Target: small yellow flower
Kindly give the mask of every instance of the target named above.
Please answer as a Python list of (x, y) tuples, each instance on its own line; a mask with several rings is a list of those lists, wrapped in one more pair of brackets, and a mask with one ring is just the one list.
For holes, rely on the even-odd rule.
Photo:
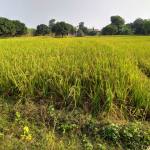
[(30, 134), (26, 137), (26, 141), (30, 142), (32, 139), (32, 135)]
[(23, 128), (24, 132), (25, 133), (29, 133), (29, 127), (26, 126)]
[(30, 134), (29, 127), (28, 126), (24, 126), (23, 131), (23, 135), (21, 135), (21, 140), (29, 142), (32, 141), (33, 137), (32, 139), (32, 134)]

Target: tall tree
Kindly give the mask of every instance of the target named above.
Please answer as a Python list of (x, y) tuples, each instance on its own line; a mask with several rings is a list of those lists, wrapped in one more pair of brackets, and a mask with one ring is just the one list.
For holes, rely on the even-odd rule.
[(27, 33), (27, 28), (24, 23), (19, 22), (21, 21), (15, 20), (13, 21), (12, 21), (15, 27), (15, 31), (16, 33), (14, 34), (18, 36), (23, 35)]
[(140, 18), (136, 19), (133, 23), (134, 33), (137, 34), (144, 34), (144, 20)]
[(55, 24), (56, 19), (55, 21), (55, 19), (51, 19), (49, 22), (49, 28), (50, 32), (52, 32), (52, 28)]
[(111, 16), (111, 24), (118, 26), (124, 25), (125, 21), (121, 16)]
[(83, 30), (81, 31), (85, 34), (83, 35), (88, 35), (88, 29), (89, 28), (85, 27), (84, 22), (80, 22), (79, 25), (79, 30)]
[(125, 24), (125, 20), (120, 16), (111, 16), (111, 24), (116, 26), (118, 29), (117, 34), (120, 34), (123, 26)]
[(150, 35), (150, 19), (146, 19), (145, 21), (144, 19), (144, 28), (143, 26), (144, 30), (144, 34), (146, 35)]
[(12, 21), (6, 18), (1, 17), (0, 20), (0, 36), (14, 36), (16, 32), (15, 27), (15, 26)]
[(48, 26), (44, 24), (40, 24), (39, 26), (38, 24), (36, 31), (36, 35), (46, 35), (50, 33), (49, 28)]
[(57, 36), (61, 35), (63, 38), (66, 34), (67, 36), (70, 32), (70, 35), (73, 31), (73, 26), (67, 23), (63, 22), (57, 22), (52, 28), (52, 32), (54, 32), (56, 36), (59, 35)]
[(79, 29), (83, 29), (85, 26), (84, 27), (84, 22), (80, 22), (79, 25)]

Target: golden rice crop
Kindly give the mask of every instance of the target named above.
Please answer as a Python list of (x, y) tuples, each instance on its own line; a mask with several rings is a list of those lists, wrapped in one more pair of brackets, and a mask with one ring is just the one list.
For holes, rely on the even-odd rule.
[(150, 37), (121, 36), (113, 37), (105, 37), (66, 38), (34, 37), (13, 38), (3, 39), (0, 40), (0, 92), (1, 96), (9, 97), (12, 99), (18, 97), (32, 98), (45, 97), (54, 103), (60, 102), (58, 104), (64, 107), (68, 106), (72, 108), (79, 107), (83, 108), (86, 106), (93, 112), (109, 111), (117, 106), (119, 109), (130, 113), (130, 110), (137, 112), (147, 113), (150, 109)]

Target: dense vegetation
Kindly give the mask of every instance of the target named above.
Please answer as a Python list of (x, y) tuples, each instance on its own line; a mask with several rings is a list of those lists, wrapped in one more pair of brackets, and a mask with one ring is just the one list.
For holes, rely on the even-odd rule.
[(0, 149), (51, 149), (55, 150), (58, 149), (75, 149), (99, 150), (112, 149), (116, 150), (127, 149), (136, 150), (141, 149), (146, 149), (150, 144), (150, 130), (149, 126), (150, 112), (150, 37), (135, 36), (101, 37), (87, 38), (61, 38), (37, 37), (1, 39), (0, 42), (0, 121)]
[(2, 18), (1, 16), (0, 21), (0, 36), (4, 36), (2, 37), (9, 36), (20, 36), (26, 34), (27, 34), (27, 28), (24, 23), (21, 22), (17, 20), (10, 20), (6, 18)]
[(144, 20), (140, 18), (137, 19), (132, 23), (125, 24), (125, 20), (122, 17), (118, 16), (112, 16), (111, 19), (111, 24), (108, 25), (102, 29), (102, 34), (105, 35), (128, 35), (132, 34), (139, 35), (150, 35), (150, 20), (148, 19), (144, 19)]
[(104, 27), (101, 31), (97, 29), (91, 28), (87, 28), (84, 23), (85, 22), (80, 22), (78, 26), (76, 27), (75, 27), (72, 25), (63, 21), (57, 23), (55, 19), (51, 19), (49, 22), (49, 25), (41, 24), (39, 26), (38, 24), (36, 29), (28, 29), (27, 31), (27, 28), (24, 23), (21, 22), (16, 20), (10, 20), (6, 18), (0, 18), (0, 36), (19, 36), (24, 35), (28, 33), (28, 35), (34, 35), (38, 36), (40, 35), (45, 36), (43, 35), (60, 36), (62, 37), (70, 35), (71, 36), (77, 36), (81, 37), (86, 36), (94, 36), (102, 34), (103, 35), (150, 35), (150, 20), (148, 19), (143, 19), (139, 18), (134, 21), (133, 23), (129, 23), (125, 24), (125, 20), (122, 17), (118, 16), (112, 16), (111, 19), (111, 24), (108, 25)]
[[(148, 19), (143, 19), (139, 18), (134, 21), (133, 23), (129, 23), (125, 24), (125, 20), (122, 17), (118, 16), (112, 16), (111, 19), (111, 24), (108, 25), (101, 30), (102, 31), (98, 30), (94, 29), (95, 28), (90, 29), (85, 26), (84, 22), (80, 22), (78, 26), (76, 27), (74, 27), (70, 24), (63, 22), (55, 22), (55, 19), (50, 20), (49, 23), (49, 31), (47, 25), (45, 25), (45, 30), (47, 30), (47, 34), (51, 33), (52, 34), (58, 35), (62, 35), (62, 37), (65, 35), (69, 35), (69, 34), (74, 36), (74, 35), (82, 37), (83, 36), (93, 36), (102, 34), (103, 35), (141, 35), (150, 35), (150, 20)], [(39, 30), (37, 25), (37, 33)], [(43, 35), (43, 33), (40, 34)]]

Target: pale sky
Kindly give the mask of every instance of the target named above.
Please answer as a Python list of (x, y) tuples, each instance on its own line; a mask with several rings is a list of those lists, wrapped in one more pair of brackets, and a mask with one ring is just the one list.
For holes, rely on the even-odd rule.
[(78, 23), (82, 21), (86, 23), (84, 24), (89, 27), (94, 27), (100, 29), (105, 25), (110, 23), (110, 16), (115, 15), (119, 15), (123, 17), (126, 21), (127, 22), (131, 22), (135, 20), (136, 18), (140, 17), (144, 19), (146, 19), (150, 18), (150, 0), (0, 0), (0, 16), (2, 17), (6, 17), (10, 19), (16, 19), (20, 20), (25, 23), (28, 27), (35, 27), (39, 24), (43, 24), (41, 23), (47, 24), (50, 19), (54, 18), (59, 21), (65, 21), (74, 25), (78, 25)]

